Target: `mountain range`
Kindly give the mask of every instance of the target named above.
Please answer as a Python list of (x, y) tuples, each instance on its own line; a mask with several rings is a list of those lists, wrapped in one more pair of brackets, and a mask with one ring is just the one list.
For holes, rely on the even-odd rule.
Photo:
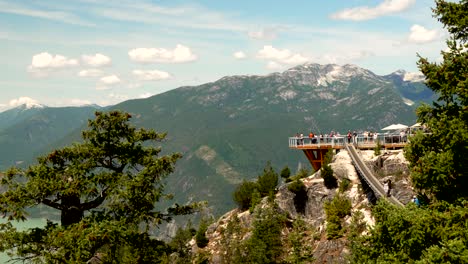
[[(168, 132), (168, 136), (162, 147), (167, 152), (180, 151), (184, 157), (177, 163), (175, 174), (168, 178), (167, 189), (174, 194), (179, 203), (194, 200), (207, 200), (215, 215), (234, 207), (231, 196), (235, 185), (246, 179), (254, 179), (269, 160), (277, 170), (287, 165), (294, 171), (301, 167), (311, 168), (302, 153), (288, 149), (287, 138), (298, 133), (328, 133), (332, 130), (343, 132), (350, 130), (377, 130), (392, 123), (412, 124), (416, 121), (415, 108), (420, 102), (432, 102), (435, 95), (419, 79), (411, 78), (402, 70), (382, 77), (355, 65), (322, 65), (310, 63), (294, 67), (281, 73), (274, 73), (263, 76), (228, 76), (216, 81), (197, 86), (182, 87), (144, 99), (129, 100), (107, 108), (131, 112), (135, 126), (155, 129), (159, 132)], [(22, 162), (27, 165), (38, 155), (54, 148), (68, 144), (79, 139), (80, 132), (98, 108), (92, 106), (59, 108), (43, 107), (26, 109), (16, 108), (0, 113), (0, 169)]]

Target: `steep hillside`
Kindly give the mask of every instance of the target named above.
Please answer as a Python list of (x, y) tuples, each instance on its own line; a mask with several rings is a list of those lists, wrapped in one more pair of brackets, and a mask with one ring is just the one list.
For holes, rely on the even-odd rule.
[(27, 105), (25, 104), (5, 111), (0, 113), (0, 130), (7, 128), (25, 120), (26, 119), (34, 115), (39, 113), (45, 106), (37, 104), (31, 105)]
[[(294, 171), (301, 167), (311, 167), (301, 152), (287, 149), (287, 138), (298, 133), (328, 133), (332, 130), (343, 133), (349, 130), (377, 130), (391, 123), (415, 123), (414, 106), (407, 105), (397, 83), (354, 65), (331, 65), (305, 64), (285, 71), (264, 76), (229, 76), (214, 82), (192, 87), (183, 87), (145, 99), (127, 101), (112, 107), (132, 113), (137, 126), (156, 129), (160, 132), (168, 132), (167, 142), (163, 143), (163, 150), (169, 152), (182, 152), (184, 156), (177, 165), (176, 174), (168, 178), (168, 192), (181, 193), (179, 203), (194, 199), (207, 200), (217, 215), (233, 207), (231, 195), (235, 185), (245, 179), (253, 179), (269, 160), (277, 168), (287, 165)], [(57, 147), (67, 145), (79, 139), (80, 131), (85, 128), (86, 119), (92, 117), (93, 107), (77, 108), (51, 108), (35, 109), (36, 113), (27, 116), (23, 114), (2, 122), (0, 112), (0, 124), (8, 124), (0, 133), (0, 168), (5, 168), (19, 161), (31, 162), (37, 155)]]
[(232, 205), (231, 196), (233, 185), (244, 179), (253, 179), (268, 160), (277, 166), (289, 165), (295, 171), (299, 164), (310, 167), (302, 153), (287, 149), (287, 137), (298, 133), (328, 133), (332, 130), (344, 132), (349, 129), (365, 129), (376, 130), (392, 122), (411, 123), (415, 121), (414, 109), (406, 104), (393, 84), (384, 78), (376, 75), (369, 71), (353, 65), (338, 66), (334, 65), (305, 64), (280, 73), (276, 73), (265, 76), (233, 76), (223, 78), (215, 82), (193, 87), (183, 87), (147, 99), (127, 101), (113, 107), (134, 113), (136, 125), (169, 132), (167, 151), (182, 151), (185, 157), (179, 163), (175, 175), (170, 177), (168, 186), (171, 191), (184, 193), (188, 199), (196, 198), (209, 201), (215, 212), (219, 213)]
[(423, 82), (423, 76), (415, 74), (410, 74), (403, 70), (399, 70), (383, 77), (394, 84), (398, 91), (405, 100), (406, 103), (410, 105), (418, 105), (422, 102), (430, 104), (437, 99), (433, 91), (426, 86)]
[(46, 107), (26, 109), (22, 106), (0, 114), (4, 116), (13, 117), (12, 119), (5, 118), (3, 123), (4, 127), (0, 131), (0, 169), (5, 169), (10, 166), (24, 162), (29, 162), (35, 158), (38, 154), (43, 153), (55, 147), (57, 140), (63, 138), (72, 131), (85, 125), (96, 109), (95, 107), (64, 107), (56, 108)]
[[(332, 189), (325, 188), (323, 177), (318, 172), (301, 180), (304, 185), (305, 192), (301, 194), (290, 187), (293, 183), (283, 184), (279, 187), (274, 199), (274, 215), (265, 214), (269, 206), (267, 196), (252, 210), (243, 211), (236, 209), (229, 212), (224, 215), (207, 228), (206, 237), (208, 241), (205, 247), (199, 248), (195, 238), (191, 241), (192, 253), (198, 257), (203, 256), (211, 263), (230, 263), (234, 262), (245, 263), (255, 262), (259, 255), (269, 255), (267, 263), (349, 263), (349, 255), (353, 236), (368, 232), (370, 227), (374, 226), (375, 221), (372, 215), (371, 204), (374, 200), (368, 197), (375, 198), (366, 184), (360, 180), (348, 153), (344, 150), (337, 154), (330, 165), (339, 183), (340, 188)], [(382, 182), (387, 179), (391, 179), (394, 184), (391, 194), (404, 203), (409, 203), (413, 192), (411, 187), (408, 183), (407, 163), (403, 156), (402, 151), (398, 150), (375, 156), (373, 151), (359, 151), (369, 165), (381, 164), (377, 167), (372, 166)], [(298, 194), (303, 205), (296, 203)], [(275, 241), (280, 242), (280, 246), (274, 249)], [(341, 212), (335, 216), (339, 219), (332, 219), (335, 212)], [(259, 237), (264, 239), (260, 241), (255, 240)], [(273, 249), (277, 254), (270, 254)]]

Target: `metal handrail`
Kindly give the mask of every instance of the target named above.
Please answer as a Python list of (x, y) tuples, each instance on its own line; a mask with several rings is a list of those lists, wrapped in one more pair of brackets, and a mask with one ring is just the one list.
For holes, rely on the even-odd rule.
[[(323, 145), (330, 146), (344, 146), (345, 143), (348, 143), (348, 139), (346, 135), (340, 135), (331, 137), (327, 136), (321, 137), (289, 137), (289, 148), (296, 148), (300, 146), (312, 146), (314, 145), (319, 147)], [(395, 144), (408, 143), (413, 135), (411, 134), (387, 134), (379, 133), (376, 137), (372, 136), (372, 137), (362, 134), (358, 134), (356, 137), (352, 137), (349, 143), (353, 143), (358, 146), (363, 145), (376, 144), (378, 140), (382, 144)]]

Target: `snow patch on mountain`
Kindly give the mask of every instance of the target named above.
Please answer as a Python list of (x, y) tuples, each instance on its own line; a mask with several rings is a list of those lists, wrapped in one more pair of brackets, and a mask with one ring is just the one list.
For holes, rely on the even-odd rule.
[(281, 91), (279, 94), (279, 95), (282, 99), (286, 101), (286, 100), (296, 98), (294, 97), (298, 94), (295, 91), (291, 90), (284, 90), (286, 91)]
[(406, 98), (402, 98), (404, 103), (407, 105), (411, 106), (414, 105), (414, 101), (411, 100)]
[(421, 82), (425, 80), (425, 76), (422, 73), (418, 72), (406, 72), (403, 77), (404, 82), (405, 81), (412, 82)]
[(400, 69), (391, 74), (396, 75), (401, 77), (403, 81), (410, 82), (421, 82), (425, 80), (425, 76), (420, 72), (408, 72), (404, 70)]

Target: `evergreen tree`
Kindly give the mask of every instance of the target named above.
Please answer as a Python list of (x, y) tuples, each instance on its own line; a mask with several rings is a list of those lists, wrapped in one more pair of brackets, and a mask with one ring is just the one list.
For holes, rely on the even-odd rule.
[(236, 204), (237, 204), (239, 209), (242, 210), (246, 210), (250, 208), (252, 204), (252, 196), (254, 192), (258, 192), (258, 185), (256, 182), (246, 181), (244, 180), (240, 185), (239, 184), (233, 194), (233, 199)]
[(324, 180), (324, 185), (329, 189), (334, 189), (338, 187), (338, 182), (335, 176), (334, 177), (334, 172), (330, 165), (323, 165), (321, 169), (321, 175)]
[(282, 178), (286, 181), (291, 175), (291, 172), (288, 166), (286, 166), (281, 170), (280, 174), (281, 178)]
[(263, 174), (259, 175), (257, 180), (258, 186), (258, 190), (260, 193), (262, 197), (267, 196), (271, 193), (274, 193), (276, 188), (278, 184), (278, 175), (272, 167), (270, 162), (267, 162), (263, 171)]
[(53, 151), (49, 154), (38, 158), (38, 164), (23, 170), (12, 168), (1, 181), (0, 212), (12, 220), (25, 220), (27, 216), (27, 209), (42, 205), (58, 210), (61, 216), (61, 225), (48, 222), (47, 227), (21, 231), (17, 230), (9, 223), (0, 225), (0, 250), (17, 254), (18, 258), (50, 263), (65, 262), (84, 263), (98, 256), (104, 262), (128, 261), (153, 262), (162, 254), (156, 250), (167, 250), (165, 244), (150, 237), (149, 233), (152, 227), (169, 220), (175, 215), (192, 213), (196, 205), (170, 207), (163, 211), (155, 207), (157, 202), (170, 196), (164, 193), (163, 179), (173, 172), (175, 163), (182, 155), (176, 153), (160, 156), (161, 148), (150, 143), (160, 142), (165, 138), (165, 134), (157, 133), (153, 130), (137, 129), (128, 123), (132, 115), (116, 111), (105, 113), (96, 111), (96, 118), (88, 123), (89, 129), (82, 132), (83, 142)]
[(438, 0), (434, 12), (439, 21), (443, 23), (452, 36), (447, 42), (449, 49), (443, 52), (443, 63), (432, 63), (424, 58), (419, 58), (419, 67), (426, 78), (426, 83), (439, 97), (431, 106), (425, 104), (417, 109), (418, 121), (427, 127), (431, 133), (419, 133), (413, 137), (405, 152), (406, 158), (410, 161), (411, 179), (416, 190), (424, 197), (428, 197), (431, 201), (427, 206), (419, 207), (411, 203), (404, 208), (395, 207), (382, 200), (373, 209), (375, 224), (369, 235), (353, 238), (351, 262), (356, 263), (468, 263), (468, 173), (466, 169), (468, 144), (468, 42), (468, 0), (463, 0), (457, 3)]
[(416, 190), (435, 200), (455, 201), (459, 198), (468, 198), (468, 171), (465, 166), (468, 162), (468, 113), (468, 52), (467, 48), (468, 34), (468, 1), (464, 0), (457, 3), (438, 0), (434, 12), (439, 21), (443, 23), (452, 35), (447, 42), (449, 50), (442, 52), (443, 62), (434, 64), (421, 56), (418, 64), (421, 71), (426, 76), (426, 85), (438, 95), (438, 99), (432, 106), (424, 105), (418, 108), (418, 120), (430, 129), (431, 134), (419, 134), (413, 138), (406, 152), (406, 156), (410, 163), (412, 181)]

